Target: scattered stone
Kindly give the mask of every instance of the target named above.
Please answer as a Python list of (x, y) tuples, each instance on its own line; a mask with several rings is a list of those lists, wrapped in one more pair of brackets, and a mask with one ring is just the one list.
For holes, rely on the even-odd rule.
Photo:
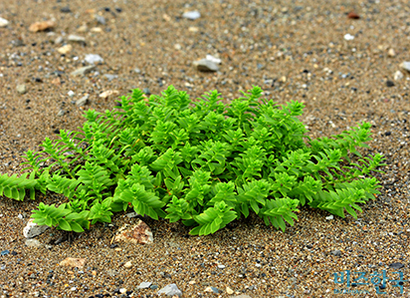
[(389, 268), (396, 269), (400, 269), (405, 267), (404, 265), (398, 262), (394, 263), (393, 263), (389, 265)]
[(149, 288), (152, 284), (151, 282), (142, 282), (136, 287), (139, 289), (145, 289)]
[(201, 17), (201, 14), (197, 11), (187, 11), (189, 12), (185, 12), (182, 16), (184, 18), (186, 18), (190, 20), (195, 20)]
[(210, 286), (208, 287), (203, 291), (206, 292), (213, 293), (215, 294), (219, 294), (219, 290), (215, 287)]
[(63, 13), (70, 13), (71, 11), (71, 9), (67, 6), (63, 7), (59, 10)]
[(91, 64), (95, 64), (100, 62), (102, 63), (104, 61), (102, 57), (100, 55), (96, 54), (87, 54), (84, 59), (87, 63)]
[(119, 93), (119, 91), (115, 90), (109, 90), (105, 91), (99, 95), (99, 97), (105, 99), (112, 95), (118, 95)]
[(88, 102), (89, 95), (87, 93), (86, 95), (76, 101), (75, 104), (80, 107), (81, 106), (83, 106), (87, 104)]
[(175, 296), (182, 297), (182, 293), (175, 284), (170, 284), (166, 286), (158, 291), (158, 295), (165, 294), (172, 297)]
[(64, 110), (59, 110), (58, 114), (56, 115), (59, 117), (60, 117), (64, 116), (65, 112)]
[(176, 50), (181, 50), (182, 48), (183, 47), (179, 44), (175, 44), (174, 47)]
[[(57, 37), (54, 41), (54, 44), (58, 45), (59, 44), (63, 43), (64, 40), (62, 36)], [(55, 32), (51, 32), (49, 33), (53, 33)]]
[(409, 72), (410, 72), (410, 62), (405, 61), (399, 66), (402, 68)]
[(223, 265), (218, 265), (219, 270), (220, 269), (223, 269), (227, 266)]
[(82, 44), (86, 44), (86, 39), (84, 37), (72, 34), (71, 33), (68, 37), (68, 40), (69, 42), (73, 42)]
[(386, 85), (387, 87), (391, 87), (395, 86), (395, 83), (393, 81), (389, 80), (386, 81)]
[(398, 70), (398, 71), (395, 72), (394, 76), (394, 80), (396, 81), (401, 80), (404, 76), (402, 72)]
[(391, 57), (395, 57), (396, 55), (395, 50), (392, 48), (391, 47), (388, 51), (388, 56)]
[(134, 71), (139, 74), (141, 73), (141, 70), (139, 68), (135, 68)]
[(71, 90), (69, 90), (67, 94), (68, 96), (72, 97), (76, 94)]
[(57, 49), (57, 51), (61, 54), (65, 54), (69, 53), (72, 49), (72, 45), (68, 44), (66, 45), (65, 45)]
[(206, 59), (216, 64), (220, 64), (222, 63), (221, 59), (220, 59), (208, 54), (207, 56), (206, 54)]
[(148, 88), (143, 88), (143, 93), (147, 95), (151, 95), (150, 89)]
[(349, 13), (348, 14), (348, 18), (351, 19), (360, 19), (360, 17), (356, 12), (352, 11)]
[(41, 244), (39, 240), (35, 239), (27, 239), (25, 242), (25, 243), (28, 247), (32, 247), (39, 248), (43, 246), (43, 244)]
[(69, 257), (59, 263), (60, 266), (75, 267), (79, 268), (83, 268), (86, 262), (86, 259), (84, 258), (73, 258)]
[(95, 67), (94, 65), (93, 65), (88, 66), (82, 67), (72, 72), (71, 73), (72, 76), (85, 75), (89, 73), (96, 68)]
[(114, 79), (118, 78), (118, 75), (108, 74), (104, 74), (104, 76), (109, 80), (107, 81), (112, 81)]
[(102, 33), (103, 32), (102, 28), (98, 27), (92, 27), (90, 31), (94, 33)]
[(334, 250), (330, 252), (332, 253), (331, 254), (335, 256), (341, 256), (341, 251), (339, 250)]
[(46, 230), (49, 228), (49, 227), (45, 225), (41, 225), (41, 226), (36, 223), (32, 222), (35, 220), (31, 218), (30, 218), (26, 226), (25, 228), (24, 226), (23, 233), (24, 237), (28, 238), (32, 238), (41, 234)]
[(197, 27), (190, 27), (188, 28), (189, 32), (198, 32), (199, 30), (199, 28)]
[(228, 295), (232, 295), (234, 292), (231, 288), (227, 286), (226, 289), (226, 291)]
[(125, 263), (124, 266), (124, 267), (129, 269), (130, 268), (132, 267), (132, 261), (129, 261)]
[(129, 225), (128, 224), (124, 224), (118, 231), (118, 235), (115, 236), (114, 241), (122, 241), (129, 242), (137, 244), (149, 244), (153, 242), (153, 235), (150, 229), (146, 224), (146, 223), (140, 220), (139, 220), (137, 224), (129, 227)]
[(94, 18), (98, 23), (102, 25), (106, 25), (106, 21), (104, 17), (97, 14), (96, 15), (95, 13)]
[(353, 35), (349, 34), (345, 34), (344, 37), (345, 40), (349, 41), (354, 39), (355, 37)]
[(9, 25), (9, 21), (5, 19), (0, 17), (0, 28), (3, 28), (8, 26)]
[(326, 220), (333, 220), (334, 218), (334, 216), (332, 215), (328, 216), (327, 215)]
[(24, 84), (21, 84), (17, 85), (16, 89), (19, 94), (25, 94), (27, 91), (26, 85)]
[(83, 33), (88, 31), (88, 28), (86, 24), (83, 25), (79, 26), (81, 27), (78, 27), (76, 31), (80, 33)]
[(38, 22), (34, 22), (36, 23), (31, 24), (28, 30), (32, 32), (36, 32), (43, 31), (54, 28), (56, 25), (56, 23), (55, 22), (50, 20), (51, 21)]
[(231, 298), (252, 298), (248, 295), (242, 294), (242, 295), (234, 296)]
[(219, 68), (217, 64), (214, 63), (214, 62), (207, 59), (202, 59), (198, 61), (196, 61), (192, 64), (197, 68), (197, 70), (204, 72), (214, 72), (218, 71)]

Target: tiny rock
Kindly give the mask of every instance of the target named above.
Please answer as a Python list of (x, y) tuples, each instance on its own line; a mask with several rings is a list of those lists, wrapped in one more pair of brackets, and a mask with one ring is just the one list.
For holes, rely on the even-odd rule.
[(188, 30), (190, 32), (198, 32), (199, 30), (199, 28), (197, 27), (189, 27)]
[(98, 27), (94, 27), (90, 29), (91, 32), (96, 33), (102, 33), (103, 32), (102, 28)]
[(186, 18), (190, 20), (195, 20), (201, 17), (201, 14), (197, 11), (187, 11), (189, 12), (185, 12), (182, 16), (184, 18)]
[(25, 244), (29, 247), (34, 247), (38, 248), (43, 246), (43, 244), (41, 244), (39, 240), (35, 239), (27, 239), (25, 242)]
[(352, 11), (349, 13), (347, 14), (349, 15), (347, 15), (349, 19), (360, 19), (360, 17), (356, 12)]
[(391, 57), (395, 57), (396, 55), (395, 50), (392, 48), (391, 47), (388, 51), (388, 56)]
[(59, 264), (60, 266), (75, 267), (80, 268), (84, 267), (85, 263), (86, 263), (86, 259), (84, 258), (77, 258), (67, 257), (67, 258), (60, 262)]
[(386, 81), (386, 86), (389, 87), (394, 87), (395, 85), (393, 81), (389, 80)]
[(196, 61), (192, 64), (197, 68), (197, 70), (204, 72), (214, 72), (218, 71), (219, 68), (217, 64), (214, 63), (214, 62), (207, 59), (202, 59), (198, 61)]
[(120, 241), (129, 242), (137, 244), (148, 244), (153, 242), (153, 235), (150, 229), (146, 223), (140, 220), (139, 220), (137, 224), (132, 226), (130, 226), (127, 224), (123, 225), (118, 231), (118, 233), (115, 237), (114, 241)]
[(88, 31), (88, 28), (86, 24), (83, 25), (79, 26), (81, 27), (78, 27), (76, 31), (80, 33), (83, 33)]
[(235, 292), (229, 287), (226, 287), (226, 290), (227, 294), (231, 295)]
[(63, 43), (64, 40), (62, 36), (58, 36), (54, 41), (55, 46), (56, 45), (60, 45), (59, 44)]
[(251, 298), (249, 295), (243, 294), (241, 295), (231, 297), (233, 298)]
[(139, 289), (145, 289), (149, 288), (152, 284), (151, 282), (142, 282), (136, 287)]
[(96, 54), (87, 54), (84, 59), (87, 63), (92, 64), (96, 64), (100, 62), (103, 62), (104, 61), (102, 57), (100, 55)]
[(87, 94), (85, 95), (81, 98), (76, 101), (76, 105), (79, 106), (83, 106), (87, 104), (88, 103), (89, 95)]
[(94, 18), (97, 22), (98, 23), (102, 25), (106, 25), (106, 21), (104, 17), (97, 14), (94, 14)]
[(36, 223), (32, 222), (35, 220), (31, 218), (28, 222), (26, 226), (23, 230), (23, 235), (27, 238), (32, 238), (41, 234), (46, 230), (49, 228), (49, 227), (45, 225), (41, 225), (41, 226)]
[(330, 252), (332, 253), (331, 254), (335, 256), (341, 256), (341, 251), (339, 250), (334, 250)]
[(409, 72), (410, 72), (410, 62), (404, 61), (400, 66), (400, 67)]
[(119, 93), (119, 91), (115, 90), (109, 90), (105, 91), (99, 95), (99, 97), (105, 99), (112, 95), (118, 95)]
[(89, 73), (96, 68), (95, 67), (94, 65), (93, 65), (88, 66), (82, 67), (72, 72), (71, 71), (71, 76), (85, 75)]
[(9, 25), (9, 21), (5, 19), (0, 17), (0, 28), (3, 28), (8, 26)]
[(401, 80), (404, 76), (402, 72), (398, 70), (398, 71), (395, 72), (394, 76), (394, 80), (396, 81)]
[(211, 61), (216, 64), (220, 64), (222, 63), (221, 59), (220, 59), (208, 54), (207, 56), (206, 54), (206, 59), (210, 61)]
[(72, 45), (68, 44), (66, 45), (65, 45), (57, 49), (57, 51), (61, 54), (65, 54), (69, 53), (72, 49)]
[(51, 21), (37, 22), (36, 22), (30, 25), (29, 30), (29, 31), (34, 32), (44, 31), (48, 29), (54, 28), (56, 26), (55, 22), (50, 20)]
[(24, 84), (19, 84), (21, 85), (17, 85), (16, 89), (19, 94), (25, 94), (27, 91), (26, 85)]
[(69, 42), (80, 43), (80, 44), (84, 44), (86, 43), (86, 39), (84, 37), (76, 35), (70, 34), (67, 39), (68, 39)]
[(355, 37), (353, 35), (349, 34), (345, 34), (344, 37), (345, 40), (349, 41), (354, 39)]
[(182, 297), (182, 293), (175, 284), (170, 284), (166, 286), (158, 291), (158, 295), (165, 294), (168, 296), (175, 296)]
[(332, 215), (328, 216), (325, 218), (328, 220), (333, 220), (334, 218), (334, 216)]
[(132, 261), (129, 261), (125, 263), (124, 266), (126, 268), (131, 268), (132, 266)]

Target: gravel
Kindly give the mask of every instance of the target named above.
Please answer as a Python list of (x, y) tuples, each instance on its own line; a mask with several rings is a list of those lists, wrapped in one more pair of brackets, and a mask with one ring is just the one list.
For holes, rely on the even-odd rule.
[[(153, 244), (111, 243), (116, 231), (125, 224), (134, 225), (140, 218), (117, 213), (110, 224), (97, 224), (83, 234), (73, 234), (50, 229), (35, 238), (27, 240), (22, 233), (33, 210), (41, 200), (48, 204), (58, 204), (64, 199), (54, 194), (39, 195), (36, 201), (18, 202), (4, 198), (0, 200), (0, 263), (0, 297), (104, 297), (153, 297), (166, 286), (175, 284), (185, 297), (332, 297), (344, 290), (368, 291), (367, 297), (376, 297), (378, 285), (370, 283), (370, 274), (385, 274), (389, 280), (398, 278), (397, 270), (402, 272), (405, 280), (409, 280), (409, 144), (409, 66), (407, 17), (405, 1), (365, 1), (360, 3), (333, 1), (265, 1), (243, 2), (232, 0), (207, 2), (174, 0), (166, 6), (157, 1), (69, 1), (69, 10), (65, 13), (68, 1), (23, 1), (3, 0), (0, 6), (1, 16), (9, 22), (0, 32), (0, 173), (15, 174), (24, 168), (22, 156), (26, 150), (38, 150), (45, 137), (55, 138), (60, 129), (72, 130), (82, 126), (84, 110), (90, 108), (101, 112), (114, 107), (119, 96), (128, 94), (131, 88), (140, 88), (147, 94), (159, 94), (170, 84), (196, 98), (216, 88), (226, 102), (242, 96), (241, 92), (257, 85), (264, 88), (264, 96), (281, 104), (295, 99), (305, 104), (304, 114), (300, 118), (307, 127), (311, 138), (330, 136), (341, 132), (363, 121), (371, 122), (374, 140), (361, 150), (363, 154), (381, 152), (387, 157), (384, 173), (374, 174), (382, 183), (381, 194), (362, 208), (357, 220), (349, 216), (327, 220), (329, 213), (307, 207), (301, 208), (297, 222), (284, 233), (266, 225), (256, 215), (236, 221), (214, 235), (203, 237), (188, 236), (189, 229), (180, 223), (142, 219), (152, 229)], [(87, 46), (72, 42), (72, 50), (63, 55), (56, 51), (62, 46), (51, 42), (61, 35), (65, 40), (85, 23), (88, 28), (100, 26), (103, 32), (85, 32)], [(335, 274), (365, 272), (369, 284), (352, 287), (335, 282)], [(207, 55), (220, 58), (222, 63), (218, 72), (202, 72), (191, 65)], [(403, 293), (389, 281), (383, 291), (390, 297), (409, 297), (408, 282), (404, 283)], [(66, 267), (59, 264), (68, 257), (86, 259), (85, 267)], [(102, 55), (104, 63), (89, 66), (82, 58), (91, 53)], [(182, 17), (186, 11), (199, 11), (201, 16), (193, 22)], [(69, 103), (86, 95), (91, 99), (86, 107)], [(387, 83), (399, 69), (404, 76), (389, 88)], [(119, 75), (111, 81), (98, 73)], [(348, 13), (354, 10), (361, 19), (349, 18)], [(138, 289), (141, 282), (151, 283), (150, 288)], [(18, 93), (17, 86), (26, 85), (26, 93)], [(98, 97), (106, 91), (112, 91), (110, 97)], [(66, 95), (70, 89), (76, 94), (72, 99)], [(392, 47), (396, 55), (388, 55)]]

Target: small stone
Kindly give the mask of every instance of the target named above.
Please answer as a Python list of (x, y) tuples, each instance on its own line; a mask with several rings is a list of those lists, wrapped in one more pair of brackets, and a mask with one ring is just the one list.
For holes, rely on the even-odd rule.
[(126, 268), (131, 268), (132, 266), (132, 261), (129, 261), (125, 263), (124, 266)]
[(344, 37), (345, 40), (349, 41), (354, 39), (355, 37), (353, 35), (349, 34), (345, 34)]
[(86, 24), (83, 25), (79, 26), (81, 27), (78, 27), (76, 31), (80, 33), (83, 33), (88, 31), (88, 28)]
[(150, 89), (148, 88), (144, 88), (143, 91), (144, 94), (149, 95), (151, 94)]
[(243, 294), (241, 295), (231, 297), (233, 298), (251, 298), (249, 295)]
[(211, 61), (206, 59), (202, 59), (198, 61), (196, 61), (192, 64), (197, 68), (197, 70), (204, 72), (214, 72), (218, 71), (219, 68), (218, 65)]
[(122, 288), (118, 291), (122, 294), (123, 294), (127, 292), (127, 289), (123, 288)]
[(69, 53), (72, 49), (72, 45), (68, 44), (66, 45), (65, 45), (57, 49), (57, 51), (61, 54), (65, 54)]
[(331, 254), (335, 256), (341, 256), (341, 251), (339, 250), (334, 250), (330, 252), (332, 253)]
[(409, 72), (410, 72), (410, 62), (404, 61), (400, 66), (400, 67)]
[(227, 286), (226, 289), (227, 294), (231, 295), (231, 294), (235, 293), (234, 292), (231, 288)]
[(62, 36), (58, 36), (54, 41), (55, 46), (56, 45), (60, 45), (59, 44), (63, 43), (64, 40)]
[(71, 11), (71, 9), (67, 6), (63, 7), (59, 10), (63, 13), (70, 13)]
[(34, 22), (36, 23), (31, 24), (28, 30), (32, 32), (35, 32), (44, 31), (48, 29), (54, 28), (56, 26), (55, 22), (50, 20), (51, 21), (38, 22)]
[(195, 20), (201, 17), (201, 14), (197, 11), (187, 11), (189, 12), (185, 12), (182, 16), (184, 18), (186, 18), (190, 20)]
[(134, 71), (139, 74), (141, 73), (141, 70), (139, 68), (135, 68)]
[(19, 94), (25, 94), (27, 91), (26, 85), (24, 84), (19, 84), (21, 85), (17, 85), (16, 89)]
[(116, 241), (120, 241), (129, 242), (137, 244), (149, 244), (153, 242), (153, 236), (151, 230), (147, 224), (140, 220), (139, 220), (137, 224), (129, 227), (130, 226), (126, 224), (121, 227), (117, 232), (118, 233), (115, 237), (114, 240)]
[(96, 33), (102, 33), (103, 32), (102, 28), (98, 27), (94, 27), (90, 29), (91, 32)]
[(145, 289), (149, 288), (152, 284), (151, 282), (142, 282), (136, 287), (139, 289)]
[(9, 25), (9, 21), (5, 19), (0, 17), (0, 28), (3, 28), (8, 26)]
[(119, 93), (119, 91), (115, 90), (108, 90), (104, 92), (99, 95), (99, 97), (105, 99), (112, 95), (118, 95)]
[(84, 37), (72, 34), (70, 34), (67, 39), (68, 39), (69, 42), (80, 43), (80, 44), (84, 44), (86, 43), (86, 39)]
[(387, 80), (386, 83), (387, 88), (388, 87), (392, 87), (395, 86), (394, 82), (390, 80)]
[(402, 72), (398, 70), (398, 71), (395, 72), (394, 76), (394, 80), (396, 81), (401, 80), (404, 76)]
[(72, 72), (71, 73), (72, 76), (85, 75), (89, 73), (96, 68), (95, 67), (94, 65), (93, 65), (88, 66), (82, 67)]
[(95, 64), (101, 62), (103, 62), (104, 61), (102, 57), (100, 55), (96, 54), (87, 54), (84, 59), (87, 63), (91, 64)]
[(96, 15), (95, 13), (94, 18), (98, 23), (102, 25), (106, 25), (106, 21), (104, 17), (97, 14)]
[(57, 115), (59, 117), (60, 117), (64, 116), (65, 112), (64, 110), (60, 110)]
[(7, 255), (8, 253), (9, 255), (9, 250), (3, 250), (5, 251), (1, 251), (0, 255), (3, 256)]
[(69, 90), (67, 94), (68, 96), (72, 97), (76, 94), (71, 90)]
[(86, 259), (84, 258), (77, 258), (67, 257), (67, 258), (60, 262), (59, 265), (62, 266), (72, 267), (83, 268), (86, 262)]
[(39, 240), (35, 239), (27, 239), (25, 242), (25, 244), (29, 247), (34, 247), (38, 248), (43, 246), (40, 242)]
[(176, 50), (181, 50), (182, 48), (183, 47), (179, 44), (175, 44), (174, 47)]
[(388, 56), (391, 57), (395, 57), (396, 55), (395, 50), (392, 48), (391, 47), (388, 51)]
[(223, 269), (227, 266), (223, 265), (218, 265), (219, 270), (220, 269)]
[(220, 59), (208, 54), (207, 56), (206, 54), (206, 59), (213, 62), (213, 63), (217, 64), (221, 64), (222, 60), (221, 62), (221, 59)]
[(328, 216), (327, 215), (326, 220), (333, 220), (334, 218), (334, 216), (332, 215)]
[(360, 19), (360, 17), (356, 12), (352, 11), (349, 13), (347, 14), (349, 15), (347, 15), (349, 19)]
[(104, 74), (104, 76), (109, 80), (107, 81), (112, 81), (114, 79), (118, 78), (118, 75), (108, 74)]
[(198, 32), (199, 30), (199, 28), (197, 27), (189, 27), (188, 30), (190, 32)]
[(153, 290), (155, 290), (159, 288), (157, 285), (151, 285), (149, 288)]
[(166, 286), (158, 291), (158, 295), (165, 294), (168, 296), (175, 296), (182, 297), (182, 293), (175, 284), (170, 284)]
[(80, 107), (81, 106), (83, 106), (87, 104), (88, 102), (89, 95), (87, 93), (86, 95), (76, 101), (75, 104)]
[(393, 263), (389, 265), (389, 268), (396, 269), (400, 269), (405, 267), (404, 265), (398, 262), (394, 263)]

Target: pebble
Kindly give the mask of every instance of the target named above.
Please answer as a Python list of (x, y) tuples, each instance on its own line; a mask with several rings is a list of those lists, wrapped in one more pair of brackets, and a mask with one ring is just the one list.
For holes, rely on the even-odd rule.
[(0, 28), (3, 28), (8, 26), (9, 25), (9, 21), (5, 19), (0, 17)]
[(400, 66), (400, 67), (409, 72), (410, 72), (410, 62), (406, 61), (404, 61)]
[(389, 80), (386, 81), (386, 85), (387, 87), (391, 87), (395, 86), (395, 83), (393, 81)]
[(70, 34), (67, 39), (68, 39), (69, 42), (73, 42), (77, 43), (84, 44), (86, 43), (86, 39), (84, 37), (72, 34)]
[(391, 47), (388, 51), (388, 56), (391, 57), (395, 57), (396, 55), (395, 50), (392, 48)]
[(195, 20), (201, 17), (201, 14), (197, 11), (187, 11), (189, 12), (185, 12), (182, 16), (184, 18), (186, 18), (190, 20)]
[(341, 256), (341, 251), (339, 250), (334, 250), (330, 252), (332, 253), (331, 254), (335, 256)]
[(402, 72), (398, 70), (398, 71), (395, 72), (394, 76), (394, 80), (399, 81), (397, 80), (401, 80), (404, 76)]
[(46, 230), (49, 228), (49, 227), (45, 225), (41, 225), (41, 226), (36, 223), (32, 222), (35, 220), (31, 218), (28, 221), (27, 225), (23, 228), (23, 233), (24, 237), (28, 238), (32, 238), (37, 236), (41, 234)]
[(64, 110), (59, 110), (58, 114), (56, 115), (59, 117), (60, 117), (64, 116), (65, 112)]
[(142, 282), (136, 287), (139, 289), (145, 289), (149, 288), (152, 284), (151, 282)]
[(98, 23), (102, 25), (106, 25), (106, 21), (104, 17), (97, 14), (96, 15), (95, 13), (94, 18)]
[(327, 215), (326, 220), (330, 220), (334, 219), (334, 216), (332, 215), (329, 216), (328, 217)]
[(118, 95), (119, 93), (119, 91), (115, 90), (109, 90), (105, 91), (99, 95), (99, 97), (105, 99), (112, 95)]
[(93, 65), (88, 66), (82, 67), (72, 72), (71, 73), (72, 76), (85, 75), (89, 73), (96, 68), (95, 67), (94, 65)]
[(355, 37), (353, 35), (349, 34), (345, 34), (344, 37), (345, 40), (349, 41), (354, 39)]
[(56, 25), (56, 23), (55, 22), (50, 20), (51, 21), (38, 22), (34, 22), (36, 23), (31, 24), (28, 30), (32, 32), (35, 32), (44, 31), (48, 29), (54, 28)]
[(213, 61), (206, 59), (201, 59), (201, 60), (193, 62), (193, 64), (196, 68), (198, 70), (204, 72), (214, 72), (218, 71), (219, 68), (217, 64), (216, 65)]
[(83, 268), (86, 263), (86, 259), (84, 258), (77, 258), (67, 257), (67, 258), (60, 262), (59, 265), (61, 266), (72, 267)]
[(234, 292), (231, 288), (227, 286), (226, 289), (227, 294), (232, 295)]
[(38, 248), (43, 246), (40, 242), (39, 240), (35, 239), (27, 239), (25, 242), (25, 244), (29, 247), (33, 247)]
[(356, 12), (352, 11), (348, 13), (348, 18), (351, 19), (360, 19), (360, 17)]
[(234, 296), (231, 298), (252, 298), (248, 295), (244, 294), (240, 295)]
[(17, 85), (16, 89), (19, 94), (25, 94), (27, 91), (26, 85), (24, 84), (21, 84)]
[(95, 64), (101, 62), (103, 62), (104, 61), (102, 57), (100, 55), (96, 54), (87, 54), (84, 59), (87, 63), (91, 64)]
[(121, 241), (133, 243), (138, 244), (149, 244), (153, 242), (153, 235), (150, 228), (146, 223), (141, 220), (138, 220), (137, 224), (130, 226), (128, 224), (124, 224), (117, 232), (117, 234), (114, 239), (114, 241)]
[(398, 262), (394, 263), (393, 263), (389, 265), (389, 268), (396, 269), (400, 269), (405, 267), (404, 265)]
[(218, 265), (219, 270), (220, 269), (223, 269), (227, 266), (223, 265)]
[(125, 263), (124, 266), (126, 268), (131, 268), (132, 266), (132, 261), (129, 261)]
[(175, 296), (182, 297), (182, 293), (178, 288), (176, 284), (170, 284), (166, 286), (158, 291), (158, 295), (165, 294), (172, 297)]
[(81, 106), (83, 106), (87, 104), (88, 103), (89, 95), (87, 94), (85, 95), (76, 101), (75, 104), (80, 107)]
[(67, 6), (63, 7), (59, 10), (63, 13), (70, 13), (71, 11), (71, 9)]
[[(54, 44), (58, 45), (59, 44), (63, 43), (64, 40), (62, 36), (58, 36), (54, 41)], [(49, 33), (53, 33), (55, 32), (51, 32)]]
[(65, 45), (57, 49), (57, 51), (61, 54), (65, 54), (69, 53), (72, 49), (72, 45), (68, 44), (66, 45)]
[(114, 79), (118, 78), (118, 75), (108, 74), (104, 74), (104, 76), (109, 80), (107, 81), (112, 81)]
[(76, 94), (71, 90), (69, 90), (67, 94), (68, 96), (72, 97)]
[(206, 59), (210, 61), (211, 61), (216, 64), (220, 64), (222, 63), (221, 59), (220, 59), (208, 54), (207, 56), (206, 54)]
[(143, 88), (143, 93), (147, 95), (151, 95), (150, 89), (148, 88)]

